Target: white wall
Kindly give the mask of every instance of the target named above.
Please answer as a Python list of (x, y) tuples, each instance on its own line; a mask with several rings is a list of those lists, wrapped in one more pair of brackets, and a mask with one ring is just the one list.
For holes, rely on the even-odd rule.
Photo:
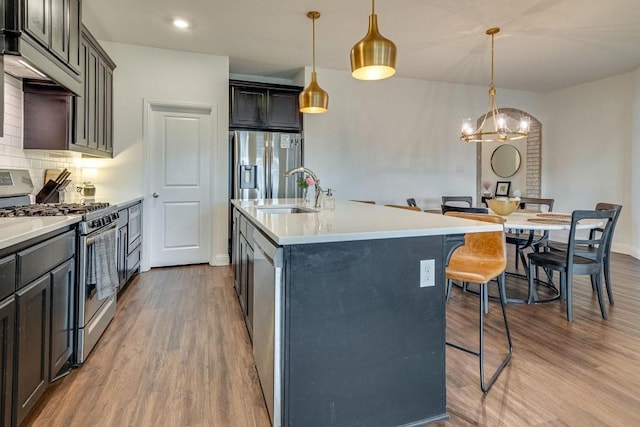
[[(542, 196), (555, 198), (554, 211), (569, 212), (574, 209), (592, 209), (597, 202), (608, 202), (624, 205), (615, 233), (613, 251), (631, 254), (633, 246), (638, 247), (631, 237), (633, 217), (637, 223), (637, 209), (633, 207), (632, 194), (632, 125), (633, 73), (627, 73), (613, 77), (551, 93), (546, 96), (547, 120), (542, 120), (544, 127), (542, 142), (543, 150), (542, 173)], [(636, 91), (636, 98), (640, 98), (640, 92)], [(640, 138), (640, 134), (636, 133), (635, 139)]]
[[(413, 197), (423, 209), (439, 207), (442, 195), (476, 195), (476, 145), (459, 142), (461, 120), (465, 117), (475, 117), (484, 113), (488, 99), (488, 87), (462, 85), (433, 82), (395, 77), (383, 81), (365, 82), (353, 79), (349, 72), (324, 69), (317, 69), (319, 85), (329, 93), (329, 112), (318, 115), (305, 115), (305, 165), (317, 173), (324, 188), (331, 187), (337, 199), (359, 199), (374, 200), (378, 203), (405, 203), (406, 198)], [(510, 107), (527, 111), (544, 122), (543, 95), (530, 92), (499, 90), (497, 96), (498, 107)], [(308, 67), (305, 73), (306, 85), (311, 77)]]
[[(100, 169), (101, 181), (109, 184), (102, 194), (106, 197), (126, 198), (142, 195), (149, 197), (144, 187), (146, 174), (143, 141), (143, 110), (144, 100), (212, 104), (217, 110), (217, 132), (214, 149), (216, 161), (213, 173), (213, 220), (214, 238), (211, 263), (215, 265), (228, 264), (227, 235), (227, 215), (228, 199), (227, 194), (228, 158), (228, 58), (224, 57), (100, 41), (101, 44), (117, 65), (114, 75), (114, 159)], [(143, 258), (143, 269), (148, 268), (148, 260)]]
[(632, 117), (632, 147), (630, 159), (631, 159), (631, 186), (630, 190), (631, 198), (630, 233), (630, 239), (632, 248), (630, 253), (636, 258), (640, 259), (640, 67), (633, 72), (632, 109), (631, 107)]

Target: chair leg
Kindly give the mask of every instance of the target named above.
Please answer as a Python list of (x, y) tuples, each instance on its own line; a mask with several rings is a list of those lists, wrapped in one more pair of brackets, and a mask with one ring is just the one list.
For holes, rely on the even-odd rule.
[(602, 287), (602, 283), (601, 273), (599, 272), (591, 277), (596, 279), (595, 280), (598, 298), (601, 312), (603, 318), (607, 320), (607, 315), (606, 308), (604, 304), (604, 297)]
[(452, 281), (451, 279), (447, 279), (446, 299), (446, 301), (449, 301), (451, 295), (452, 287)]
[(603, 263), (604, 275), (604, 279), (606, 287), (608, 297), (609, 301), (610, 304), (614, 304), (610, 278), (610, 270), (609, 255), (607, 254), (604, 258)]
[(498, 279), (498, 284), (500, 301), (503, 317), (508, 345), (508, 353), (487, 382), (485, 382), (484, 369), (484, 322), (485, 304), (488, 304), (486, 296), (487, 291), (487, 284), (480, 284), (479, 289), (479, 351), (475, 351), (461, 346), (454, 343), (446, 342), (446, 345), (473, 355), (479, 357), (480, 379), (480, 386), (483, 393), (487, 393), (495, 382), (501, 372), (509, 362), (513, 351), (512, 342), (506, 312), (506, 305), (505, 278), (504, 273)]
[(569, 322), (573, 322), (572, 297), (572, 272), (561, 272), (565, 277), (566, 298), (567, 300), (567, 318)]
[(512, 355), (512, 343), (506, 312), (506, 296), (503, 292), (504, 286), (504, 274), (499, 277), (499, 289), (500, 301), (508, 344), (508, 353), (490, 378), (485, 384), (484, 367), (484, 327), (485, 297), (488, 291), (486, 284), (480, 286), (480, 308), (479, 312), (480, 316), (479, 323), (479, 348), (480, 370), (480, 385), (483, 393), (487, 393), (493, 385), (498, 377), (510, 360)]
[(529, 264), (527, 277), (528, 281), (528, 298), (527, 303), (530, 304), (534, 303), (537, 299), (537, 293), (535, 288), (534, 279), (534, 268), (538, 268), (530, 261)]

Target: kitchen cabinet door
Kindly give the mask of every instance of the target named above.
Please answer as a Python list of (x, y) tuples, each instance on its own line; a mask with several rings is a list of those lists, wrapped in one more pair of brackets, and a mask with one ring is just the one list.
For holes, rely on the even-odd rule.
[(75, 127), (74, 144), (77, 146), (88, 147), (89, 143), (89, 132), (88, 128), (89, 120), (89, 104), (88, 100), (89, 96), (89, 85), (87, 80), (88, 76), (89, 56), (89, 47), (86, 41), (82, 40), (80, 44), (79, 55), (79, 67), (84, 84), (83, 85), (83, 97), (74, 96), (74, 115)]
[(37, 402), (44, 392), (49, 382), (49, 374), (50, 298), (50, 277), (48, 273), (16, 292), (17, 328), (17, 355), (15, 359), (17, 364), (16, 370), (14, 404), (16, 424), (20, 423)]
[(24, 20), (23, 27), (24, 31), (44, 46), (48, 48), (50, 44), (51, 20), (51, 5), (50, 0), (24, 0)]
[(269, 104), (268, 111), (268, 124), (270, 128), (298, 130), (302, 129), (302, 115), (299, 111), (299, 91), (270, 90), (268, 100)]
[(267, 91), (261, 88), (241, 87), (233, 86), (231, 92), (231, 126), (251, 128), (265, 128), (267, 125)]
[(120, 289), (123, 287), (127, 280), (127, 270), (126, 263), (127, 259), (128, 235), (128, 228), (125, 224), (125, 226), (119, 228), (118, 231), (117, 259), (117, 266)]
[(75, 282), (74, 277), (75, 263), (73, 258), (55, 269), (50, 273), (51, 281), (51, 320), (50, 331), (51, 335), (50, 342), (50, 376), (49, 380), (53, 381), (63, 375), (67, 374), (71, 367), (69, 362), (74, 349), (73, 332), (74, 322)]
[(0, 421), (3, 426), (11, 426), (12, 410), (13, 371), (14, 349), (15, 306), (14, 296), (13, 295), (0, 303), (0, 361), (2, 368), (0, 371), (0, 390), (1, 396), (0, 403)]
[(98, 150), (107, 152), (107, 147), (105, 127), (106, 113), (105, 115), (106, 99), (106, 62), (100, 58), (98, 60), (97, 76), (96, 85), (97, 83), (96, 91), (97, 95), (96, 100), (96, 129)]
[(88, 95), (85, 100), (86, 104), (87, 125), (88, 147), (94, 149), (98, 150), (98, 110), (97, 106), (98, 98), (98, 86), (97, 82), (98, 74), (98, 68), (99, 60), (97, 54), (93, 49), (89, 49), (87, 58), (88, 62), (86, 70), (85, 81), (87, 88)]
[(69, 45), (68, 41), (69, 35), (69, 6), (70, 0), (50, 0), (51, 22), (51, 28), (50, 47), (52, 52), (60, 59), (64, 62), (68, 63), (69, 59)]

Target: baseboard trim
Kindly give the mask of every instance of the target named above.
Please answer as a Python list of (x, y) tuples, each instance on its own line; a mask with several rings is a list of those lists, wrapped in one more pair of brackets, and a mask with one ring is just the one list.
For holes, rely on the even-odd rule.
[(218, 254), (211, 260), (209, 264), (213, 266), (220, 266), (229, 265), (230, 263), (229, 255), (227, 254)]

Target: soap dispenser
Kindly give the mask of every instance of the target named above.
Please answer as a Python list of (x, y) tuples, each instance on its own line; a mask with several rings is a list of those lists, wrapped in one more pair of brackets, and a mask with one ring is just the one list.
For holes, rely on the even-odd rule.
[(325, 195), (324, 200), (323, 207), (326, 209), (331, 210), (335, 209), (335, 199), (332, 192), (331, 188), (328, 188), (326, 196)]

